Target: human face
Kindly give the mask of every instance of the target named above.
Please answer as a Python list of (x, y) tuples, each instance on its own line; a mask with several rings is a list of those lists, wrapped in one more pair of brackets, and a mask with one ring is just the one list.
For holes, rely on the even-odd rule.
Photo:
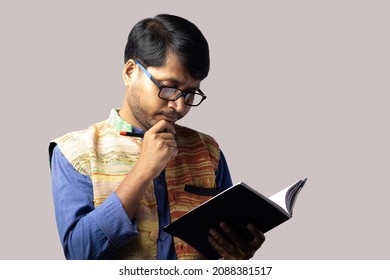
[[(129, 60), (125, 66), (123, 75), (126, 87), (126, 94), (124, 102), (120, 112), (121, 117), (134, 126), (138, 127), (146, 131), (161, 120), (165, 120), (171, 123), (174, 123), (185, 116), (189, 111), (191, 107), (184, 104), (184, 98), (182, 97), (174, 101), (167, 101), (158, 97), (159, 89), (145, 74), (141, 68), (133, 60)], [(147, 71), (161, 84), (182, 89), (189, 91), (194, 91), (199, 89), (201, 80), (196, 80), (192, 78), (182, 66), (177, 57), (173, 55), (168, 55), (164, 66), (158, 67), (147, 67)]]

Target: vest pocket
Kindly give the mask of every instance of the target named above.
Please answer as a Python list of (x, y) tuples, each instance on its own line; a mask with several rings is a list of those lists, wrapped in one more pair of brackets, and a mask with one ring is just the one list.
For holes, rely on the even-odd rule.
[(222, 192), (220, 188), (207, 188), (190, 185), (185, 185), (184, 191), (201, 196), (209, 196), (211, 197), (216, 195)]

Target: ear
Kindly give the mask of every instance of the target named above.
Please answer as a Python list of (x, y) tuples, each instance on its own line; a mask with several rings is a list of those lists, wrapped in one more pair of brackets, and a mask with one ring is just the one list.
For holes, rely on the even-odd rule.
[(134, 60), (133, 59), (129, 59), (125, 65), (123, 69), (122, 76), (125, 86), (128, 86), (132, 77), (134, 77), (134, 73), (136, 72), (136, 64)]

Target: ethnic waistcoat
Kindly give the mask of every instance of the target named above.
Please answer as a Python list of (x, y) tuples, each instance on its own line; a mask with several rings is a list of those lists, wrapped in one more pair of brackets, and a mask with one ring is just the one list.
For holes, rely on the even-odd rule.
[[(138, 160), (142, 144), (142, 139), (133, 137), (121, 136), (119, 132), (124, 129), (131, 132), (131, 126), (123, 121), (114, 109), (109, 119), (93, 125), (85, 130), (72, 132), (54, 140), (64, 155), (77, 171), (90, 177), (93, 185), (94, 203), (96, 209), (105, 199), (113, 193)], [(175, 125), (178, 155), (168, 163), (165, 169), (165, 174), (171, 218), (171, 222), (177, 219), (187, 212), (210, 198), (209, 196), (200, 196), (189, 192), (184, 189), (186, 184), (206, 188), (216, 188), (215, 172), (218, 166), (220, 153), (218, 145), (213, 138), (188, 128)], [(157, 255), (158, 223), (157, 205), (154, 190), (153, 182), (151, 182), (145, 193), (133, 218), (137, 223), (139, 234), (120, 250), (117, 258), (122, 259), (155, 259)], [(174, 237), (175, 248), (178, 259), (200, 259), (204, 257), (183, 241), (178, 238)]]

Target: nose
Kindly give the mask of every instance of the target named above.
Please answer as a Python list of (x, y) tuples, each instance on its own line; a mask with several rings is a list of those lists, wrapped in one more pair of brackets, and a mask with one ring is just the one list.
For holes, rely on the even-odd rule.
[(185, 105), (184, 100), (184, 96), (181, 96), (181, 97), (174, 101), (169, 101), (167, 106), (173, 109), (177, 112), (180, 113), (184, 113), (186, 109), (187, 105)]

